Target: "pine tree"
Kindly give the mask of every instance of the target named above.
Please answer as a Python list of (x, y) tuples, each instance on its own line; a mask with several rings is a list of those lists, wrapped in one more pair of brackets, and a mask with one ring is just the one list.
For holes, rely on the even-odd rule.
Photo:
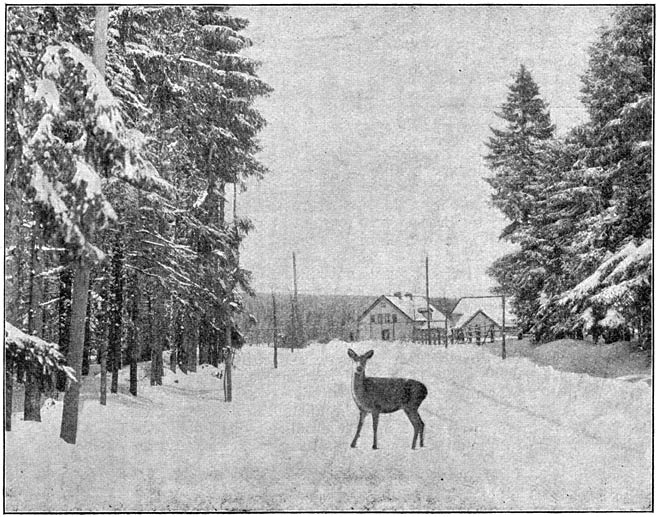
[(572, 258), (573, 281), (566, 284), (562, 292), (547, 300), (540, 315), (545, 319), (554, 312), (568, 311), (571, 316), (563, 322), (556, 322), (553, 331), (557, 333), (568, 327), (582, 327), (597, 337), (603, 330), (623, 335), (636, 328), (644, 346), (650, 346), (651, 306), (651, 280), (650, 245), (652, 234), (652, 149), (653, 8), (648, 6), (619, 7), (614, 15), (613, 27), (602, 30), (599, 41), (591, 48), (589, 68), (583, 79), (583, 100), (590, 114), (590, 121), (574, 131), (567, 143), (573, 146), (574, 162), (562, 175), (562, 181), (553, 198), (573, 212), (574, 225), (569, 254)]
[[(231, 183), (241, 188), (247, 178), (264, 175), (265, 169), (253, 156), (259, 149), (255, 136), (266, 123), (253, 105), (254, 99), (269, 92), (270, 88), (256, 76), (257, 63), (238, 53), (252, 43), (241, 33), (248, 21), (230, 15), (225, 7), (166, 7), (129, 7), (117, 9), (115, 16), (120, 40), (130, 61), (129, 67), (136, 78), (136, 92), (152, 112), (149, 118), (136, 119), (137, 124), (158, 125), (157, 163), (176, 187), (176, 198), (167, 202), (151, 196), (143, 205), (152, 205), (154, 214), (170, 213), (169, 220), (151, 220), (141, 236), (156, 245), (149, 248), (150, 260), (134, 264), (140, 271), (164, 277), (175, 305), (195, 309), (205, 307), (199, 320), (211, 339), (200, 342), (200, 358), (213, 361), (220, 340), (224, 341), (224, 327), (236, 307), (241, 308), (237, 287), (248, 288), (247, 273), (238, 266), (237, 251), (240, 241), (252, 227), (246, 219), (228, 223), (224, 217), (225, 184)], [(189, 352), (188, 359), (197, 355)]]
[[(537, 170), (537, 153), (539, 144), (553, 137), (554, 127), (551, 122), (547, 104), (539, 95), (539, 89), (528, 70), (522, 65), (514, 77), (514, 83), (510, 86), (507, 101), (496, 114), (506, 122), (506, 129), (490, 128), (493, 135), (487, 144), (490, 150), (486, 158), (489, 167), (495, 174), (485, 180), (495, 189), (492, 198), (494, 205), (503, 212), (512, 223), (508, 230), (528, 223), (531, 207), (529, 187), (533, 185)], [(502, 237), (508, 236), (506, 230)]]
[[(104, 194), (102, 178), (113, 176), (137, 183), (157, 182), (156, 170), (148, 166), (141, 153), (139, 136), (125, 127), (119, 103), (107, 88), (102, 72), (78, 45), (90, 45), (85, 22), (89, 21), (89, 8), (12, 7), (8, 14), (11, 37), (7, 48), (8, 80), (8, 139), (11, 143), (10, 174), (32, 202), (47, 239), (64, 243), (71, 258), (72, 276), (71, 315), (67, 359), (80, 380), (90, 265), (106, 257), (95, 239), (98, 230), (116, 219), (116, 214)], [(77, 409), (79, 382), (73, 382), (65, 395), (61, 435), (68, 442), (75, 443), (77, 428)], [(100, 63), (104, 60), (96, 53), (95, 62)]]
[(493, 134), (487, 145), (491, 151), (485, 158), (494, 176), (485, 179), (493, 189), (492, 199), (494, 206), (501, 210), (510, 222), (501, 234), (501, 238), (520, 245), (520, 250), (499, 259), (488, 272), (499, 281), (499, 292), (514, 295), (513, 307), (524, 329), (528, 330), (532, 326), (538, 305), (538, 295), (542, 288), (544, 271), (540, 263), (539, 242), (531, 236), (530, 232), (538, 212), (538, 205), (544, 194), (545, 177), (543, 171), (546, 164), (542, 158), (547, 154), (545, 150), (554, 133), (547, 104), (539, 95), (539, 89), (528, 70), (522, 65), (514, 77), (514, 83), (510, 85), (507, 100), (496, 114), (506, 122), (505, 129), (490, 128)]

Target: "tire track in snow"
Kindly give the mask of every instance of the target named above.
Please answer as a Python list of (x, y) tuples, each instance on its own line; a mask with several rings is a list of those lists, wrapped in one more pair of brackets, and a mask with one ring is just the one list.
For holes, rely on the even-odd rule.
[[(451, 380), (444, 380), (443, 383), (453, 386), (465, 391), (477, 394), (480, 398), (502, 407), (519, 412), (531, 417), (553, 425), (560, 428), (591, 439), (620, 449), (630, 453), (640, 454), (640, 449), (608, 440), (584, 428), (577, 428), (557, 419), (534, 411), (526, 407), (513, 404), (502, 399), (497, 398), (477, 388), (466, 386)], [(471, 428), (471, 426), (466, 426), (451, 418), (438, 413), (431, 409), (421, 406), (422, 411), (438, 418), (453, 421), (462, 427)], [(501, 419), (508, 426), (514, 428), (519, 428), (507, 419)], [(463, 398), (470, 400), (467, 396)]]
[[(446, 428), (451, 433), (451, 428), (458, 429), (457, 441), (446, 449), (447, 459), (452, 458), (452, 465), (461, 465), (467, 451), (460, 446), (456, 447), (461, 442), (465, 447), (472, 439), (466, 437), (465, 429), (473, 433), (476, 441), (477, 434), (485, 433), (496, 438), (495, 442), (478, 440), (471, 445), (477, 444), (478, 455), (494, 456), (489, 451), (515, 450), (522, 446), (527, 453), (537, 444), (544, 448), (553, 447), (542, 435), (551, 435), (553, 431), (548, 431), (548, 423), (560, 432), (553, 437), (562, 443), (561, 451), (556, 450), (553, 462), (553, 474), (537, 476), (528, 473), (520, 479), (526, 480), (519, 487), (534, 495), (536, 500), (552, 502), (549, 507), (539, 507), (534, 510), (569, 511), (586, 510), (578, 501), (583, 501), (586, 494), (601, 488), (588, 482), (576, 484), (570, 480), (571, 473), (582, 472), (583, 480), (592, 479), (589, 472), (599, 470), (592, 458), (617, 457), (621, 460), (612, 460), (612, 464), (622, 466), (627, 474), (622, 479), (631, 479), (631, 469), (639, 473), (638, 466), (648, 461), (643, 458), (644, 452), (598, 436), (593, 433), (564, 423), (559, 420), (498, 398), (477, 388), (461, 384), (452, 380), (441, 380), (442, 383), (458, 389), (451, 394), (464, 400), (477, 418), (484, 416), (482, 420), (474, 420), (474, 425), (467, 425), (459, 419), (451, 418), (460, 410), (457, 404), (451, 404), (447, 409), (446, 414), (431, 407), (420, 406), (421, 413), (450, 423)], [(502, 469), (510, 468), (512, 464), (502, 463), (497, 459), (494, 463), (480, 465), (481, 476), (478, 484), (489, 483), (489, 479), (500, 479)], [(521, 427), (529, 431), (530, 443), (524, 446), (519, 442), (510, 442), (511, 437), (520, 437)], [(547, 457), (547, 452), (533, 453), (531, 458), (537, 457), (541, 459)], [(488, 412), (488, 406), (507, 409), (499, 412)], [(606, 509), (595, 503), (592, 510), (599, 511)], [(565, 432), (576, 436), (579, 441), (572, 441)], [(494, 415), (501, 415), (496, 422), (488, 419)], [(511, 430), (511, 434), (498, 426), (502, 424)], [(512, 418), (511, 412), (516, 412), (521, 416)], [(516, 482), (517, 477), (512, 477), (507, 483)], [(468, 469), (474, 467), (474, 463), (468, 463)], [(580, 443), (586, 438), (592, 441)], [(626, 493), (615, 488), (615, 492)], [(505, 505), (507, 512), (512, 509)], [(633, 455), (640, 460), (632, 460)], [(500, 456), (496, 451), (494, 458)]]

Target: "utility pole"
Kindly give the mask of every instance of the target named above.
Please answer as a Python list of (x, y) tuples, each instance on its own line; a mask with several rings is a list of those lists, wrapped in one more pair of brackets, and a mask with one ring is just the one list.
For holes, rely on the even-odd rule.
[(505, 327), (505, 297), (506, 296), (502, 295), (502, 359), (506, 359), (506, 348)]
[(298, 306), (297, 289), (297, 280), (296, 261), (296, 257), (295, 252), (292, 252), (293, 266), (293, 274), (294, 292), (293, 299), (292, 316), (293, 320), (292, 323), (293, 331), (294, 337), (293, 335), (294, 340), (292, 343), (292, 351), (293, 349), (293, 342), (297, 346), (299, 346), (298, 326), (299, 322)]
[(427, 255), (426, 260), (426, 293), (427, 315), (427, 321), (428, 341), (429, 346), (432, 344), (431, 333), (431, 314), (430, 309), (429, 286), (429, 261)]
[(290, 352), (293, 353), (294, 348), (294, 344), (297, 340), (297, 335), (295, 321), (295, 307), (294, 298), (290, 296), (291, 304), (291, 332), (292, 334), (290, 340)]
[(273, 314), (273, 325), (274, 329), (273, 331), (274, 353), (274, 358), (273, 356), (274, 363), (274, 367), (276, 370), (278, 366), (277, 355), (277, 341), (278, 335), (277, 326), (276, 303), (274, 292), (272, 292)]

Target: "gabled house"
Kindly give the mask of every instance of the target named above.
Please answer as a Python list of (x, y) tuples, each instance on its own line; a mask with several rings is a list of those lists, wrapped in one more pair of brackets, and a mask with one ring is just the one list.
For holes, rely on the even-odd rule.
[(444, 314), (434, 305), (430, 304), (430, 313), (428, 315), (426, 297), (417, 295), (397, 293), (393, 295), (383, 295), (377, 298), (362, 314), (358, 320), (358, 338), (362, 340), (410, 340), (420, 337), (428, 328), (430, 318), (431, 329), (437, 333), (444, 332), (447, 322)]
[[(478, 344), (488, 338), (493, 339), (498, 333), (501, 337), (502, 327), (502, 299), (498, 297), (468, 297), (460, 299), (454, 308), (451, 315), (452, 339), (460, 341), (466, 341), (470, 342), (474, 339)], [(506, 302), (504, 316), (505, 328), (506, 332), (514, 332), (517, 327), (517, 317), (509, 310), (510, 304)]]

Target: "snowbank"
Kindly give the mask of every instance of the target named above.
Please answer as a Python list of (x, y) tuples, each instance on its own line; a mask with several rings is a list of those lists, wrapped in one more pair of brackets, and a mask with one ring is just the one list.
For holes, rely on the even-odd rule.
[[(122, 372), (119, 394), (109, 395), (106, 408), (96, 401), (97, 380), (85, 386), (78, 445), (69, 445), (58, 439), (61, 401), (43, 411), (43, 424), (15, 420), (14, 431), (6, 434), (6, 510), (13, 511), (417, 511), (646, 510), (651, 504), (651, 390), (647, 385), (560, 372), (517, 358), (502, 360), (476, 347), (431, 347), (419, 344), (370, 342), (348, 343), (334, 341), (291, 352), (286, 348), (278, 352), (279, 369), (272, 369), (272, 347), (246, 346), (237, 353), (232, 404), (225, 403), (219, 370), (207, 366), (192, 374), (166, 372), (162, 386), (149, 386), (145, 371), (141, 372), (138, 398), (127, 395), (127, 373)], [(419, 410), (426, 424), (425, 448), (411, 451), (412, 427), (402, 412), (380, 417), (378, 452), (371, 450), (371, 424), (366, 422), (356, 449), (349, 448), (359, 415), (350, 395), (351, 361), (346, 354), (349, 346), (359, 353), (374, 348), (375, 354), (367, 366), (367, 375), (411, 377), (426, 383), (430, 394)]]

